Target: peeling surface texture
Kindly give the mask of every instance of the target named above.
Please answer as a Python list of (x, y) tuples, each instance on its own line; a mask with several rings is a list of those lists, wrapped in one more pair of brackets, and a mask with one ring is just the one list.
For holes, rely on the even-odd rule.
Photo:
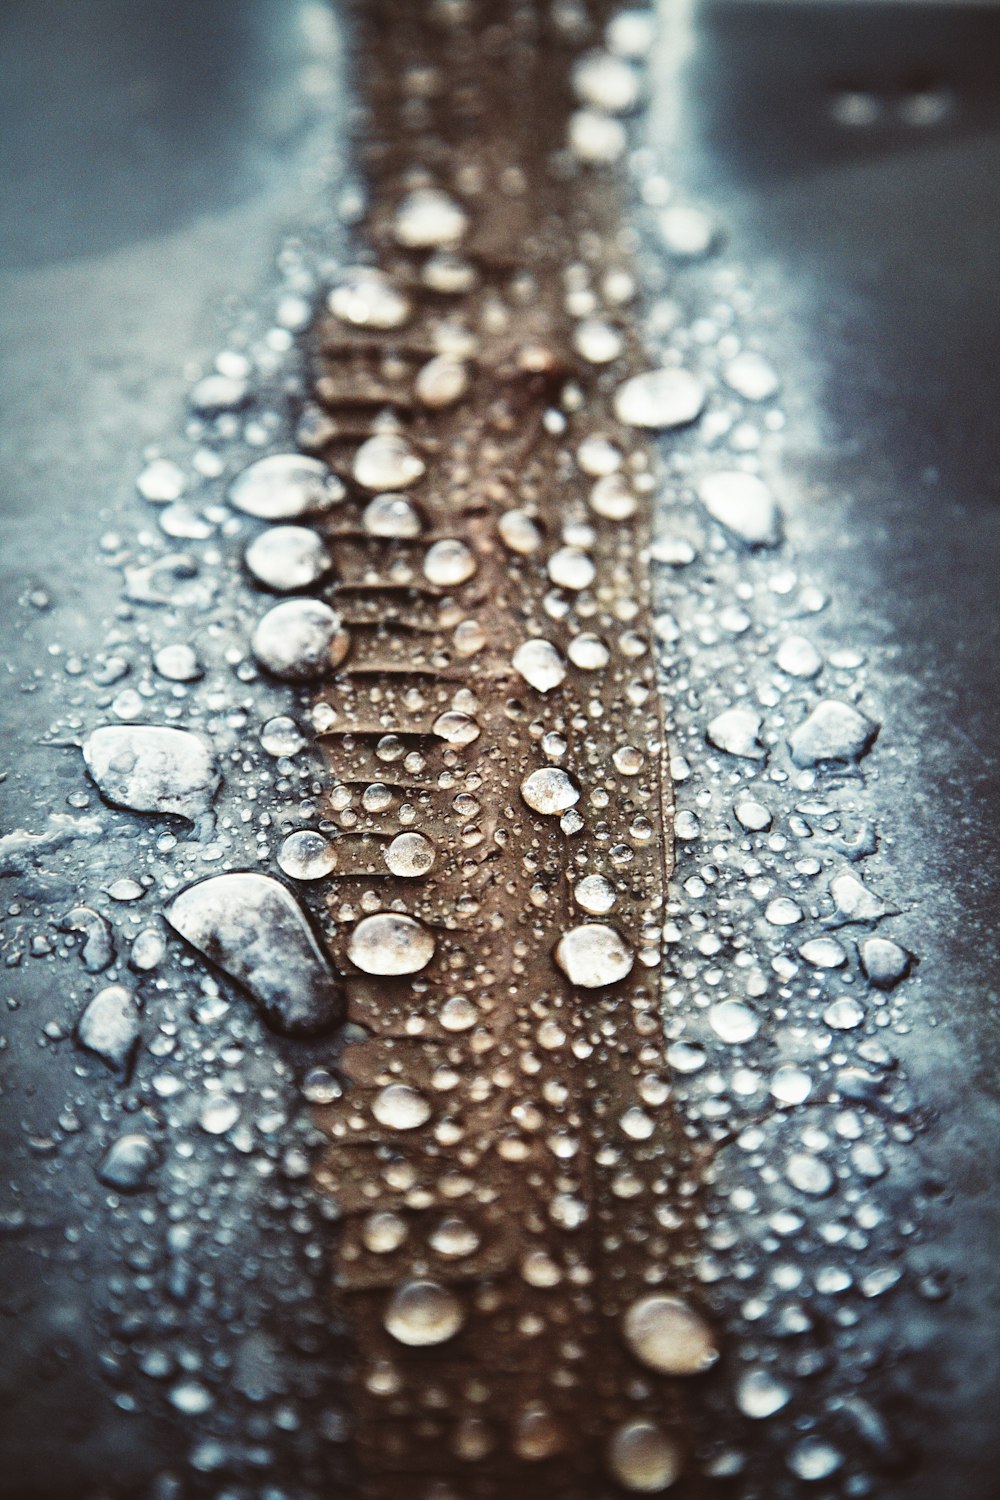
[[(681, 1467), (689, 1436), (671, 1380), (642, 1373), (618, 1326), (630, 1303), (651, 1285), (684, 1279), (689, 1160), (670, 1106), (657, 990), (670, 828), (659, 705), (654, 686), (646, 551), (651, 509), (650, 453), (615, 413), (615, 389), (645, 364), (633, 330), (610, 303), (624, 353), (609, 374), (575, 352), (567, 298), (583, 277), (628, 276), (619, 184), (606, 173), (576, 167), (564, 153), (574, 58), (599, 37), (600, 5), (578, 29), (517, 6), (411, 8), (362, 6), (356, 43), (369, 91), (369, 210), (361, 235), (379, 268), (363, 309), (338, 292), (317, 332), (317, 396), (326, 416), (321, 456), (340, 472), (352, 461), (358, 487), (337, 519), (364, 512), (364, 488), (406, 486), (426, 525), (420, 538), (338, 534), (339, 581), (328, 594), (352, 636), (351, 655), (320, 700), (328, 769), (336, 789), (392, 781), (389, 813), (350, 816), (352, 840), (416, 829), (434, 845), (435, 863), (420, 880), (356, 879), (342, 866), (330, 883), (330, 905), (346, 936), (335, 961), (402, 976), (419, 965), (370, 951), (368, 910), (404, 911), (436, 935), (433, 959), (411, 979), (348, 979), (349, 1016), (371, 1034), (345, 1051), (348, 1091), (316, 1115), (331, 1140), (316, 1176), (345, 1214), (334, 1280), (359, 1344), (354, 1417), (360, 1493), (368, 1500), (407, 1496), (603, 1495), (612, 1473), (627, 1489), (642, 1489), (642, 1462)], [(577, 455), (606, 451), (637, 498), (609, 516), (586, 504), (595, 479)], [(448, 404), (413, 395), (416, 373), (446, 353), (463, 359), (469, 384)], [(580, 924), (574, 884), (603, 877), (615, 897), (615, 926)], [(678, 410), (643, 413), (645, 426), (692, 420), (701, 401), (684, 387)], [(448, 293), (434, 226), (454, 247), (457, 293)], [(598, 636), (594, 671), (573, 665), (574, 642)], [(572, 795), (547, 799), (538, 777), (558, 776)], [(442, 189), (413, 209), (415, 183)], [(641, 1140), (627, 1140), (628, 1120), (642, 1118)], [(401, 1299), (416, 1321), (401, 1330)], [(402, 1082), (418, 1101), (394, 1099)]]

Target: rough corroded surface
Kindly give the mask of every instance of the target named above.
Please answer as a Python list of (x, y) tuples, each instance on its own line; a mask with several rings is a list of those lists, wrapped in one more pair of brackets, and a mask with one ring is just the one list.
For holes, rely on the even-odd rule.
[[(310, 444), (342, 476), (379, 477), (354, 455), (373, 431), (405, 439), (381, 455), (411, 502), (403, 535), (376, 536), (361, 521), (374, 487), (356, 482), (326, 525), (338, 577), (324, 592), (348, 628), (350, 653), (324, 690), (331, 813), (344, 830), (330, 896), (352, 1018), (368, 1035), (347, 1045), (345, 1098), (316, 1112), (331, 1141), (317, 1174), (345, 1216), (336, 1261), (337, 1291), (357, 1335), (356, 1448), (360, 1491), (367, 1499), (617, 1494), (611, 1473), (639, 1474), (634, 1455), (650, 1438), (621, 1424), (648, 1419), (691, 1471), (677, 1383), (642, 1366), (623, 1338), (624, 1313), (653, 1286), (677, 1291), (688, 1249), (689, 1161), (671, 1107), (658, 1002), (659, 941), (671, 832), (653, 668), (646, 556), (652, 485), (649, 448), (615, 416), (614, 391), (646, 366), (628, 297), (628, 249), (615, 174), (578, 165), (566, 151), (573, 61), (600, 40), (604, 14), (564, 27), (529, 6), (372, 3), (361, 8), (357, 43), (369, 89), (369, 206), (358, 256), (373, 260), (405, 303), (376, 287), (377, 314), (363, 325), (349, 316), (371, 284), (350, 282), (316, 329), (317, 411), (308, 423)], [(358, 970), (357, 923), (385, 909), (408, 913), (434, 935), (433, 958), (405, 978)], [(441, 188), (466, 216), (452, 214), (455, 256), (473, 284), (451, 295), (430, 288), (442, 250), (410, 247), (421, 221), (394, 217), (410, 191)], [(585, 297), (620, 336), (621, 354), (606, 366), (581, 358), (573, 312)], [(526, 803), (521, 783), (547, 765), (563, 769), (581, 791), (574, 807), (547, 815)], [(423, 1292), (437, 1345), (400, 1340), (399, 1288), (429, 1280), (450, 1295)], [(412, 879), (390, 874), (384, 853), (395, 834), (421, 832), (436, 849), (432, 868)], [(580, 445), (600, 433), (623, 451), (612, 500), (590, 501), (599, 476)], [(598, 967), (577, 985), (582, 924), (605, 924), (613, 983), (601, 984), (602, 938), (584, 931)], [(511, 660), (529, 639), (553, 644), (543, 672), (516, 670)], [(579, 904), (573, 886), (600, 875), (615, 889), (611, 911), (598, 912), (593, 881)], [(442, 354), (461, 372), (425, 369)]]

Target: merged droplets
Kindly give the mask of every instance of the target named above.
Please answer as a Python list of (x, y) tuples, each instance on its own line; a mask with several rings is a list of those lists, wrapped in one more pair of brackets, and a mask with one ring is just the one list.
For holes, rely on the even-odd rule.
[(346, 270), (328, 296), (329, 310), (341, 321), (359, 327), (387, 330), (399, 328), (408, 321), (412, 310), (409, 300), (384, 273), (372, 267), (355, 267)]

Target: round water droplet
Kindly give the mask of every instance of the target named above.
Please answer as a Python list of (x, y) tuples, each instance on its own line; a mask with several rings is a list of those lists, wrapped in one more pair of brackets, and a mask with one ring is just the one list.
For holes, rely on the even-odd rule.
[(265, 722), (260, 735), (260, 743), (266, 753), (277, 758), (292, 758), (307, 745), (307, 740), (293, 719), (286, 716), (277, 716)]
[(337, 867), (337, 855), (333, 844), (317, 831), (304, 829), (293, 832), (283, 841), (278, 856), (278, 864), (282, 871), (291, 878), (301, 880), (318, 880), (328, 875)]
[(778, 392), (780, 383), (778, 375), (774, 368), (764, 356), (752, 350), (744, 350), (726, 362), (723, 368), (723, 378), (729, 387), (747, 400), (757, 402), (767, 400)]
[(591, 915), (605, 915), (614, 907), (617, 897), (615, 889), (611, 882), (604, 876), (596, 874), (583, 877), (573, 886), (573, 893), (576, 904)]
[(575, 592), (584, 590), (593, 582), (596, 572), (594, 563), (587, 553), (575, 547), (565, 546), (553, 553), (548, 562), (547, 569), (549, 577), (556, 586)]
[(405, 1084), (392, 1084), (383, 1088), (375, 1098), (371, 1107), (374, 1118), (387, 1128), (404, 1131), (418, 1128), (430, 1119), (432, 1111), (427, 1099), (418, 1091)]
[(573, 338), (574, 347), (584, 360), (591, 364), (600, 365), (610, 363), (620, 355), (624, 346), (622, 335), (615, 327), (602, 319), (594, 318), (584, 318), (575, 326)]
[(708, 514), (738, 540), (750, 548), (776, 546), (781, 534), (780, 513), (774, 497), (767, 485), (756, 475), (737, 470), (725, 470), (706, 475), (700, 482), (697, 489), (698, 497)]
[(695, 1375), (712, 1368), (719, 1356), (713, 1332), (701, 1315), (679, 1298), (661, 1293), (655, 1293), (639, 1298), (626, 1312), (623, 1323), (624, 1336), (629, 1349), (642, 1364), (660, 1373), (675, 1375)]
[(844, 996), (832, 1001), (823, 1012), (823, 1019), (829, 1027), (839, 1030), (852, 1030), (863, 1022), (865, 1013), (861, 1005), (852, 997)]
[(585, 108), (574, 112), (570, 117), (568, 135), (570, 151), (581, 162), (592, 165), (609, 165), (619, 160), (624, 153), (627, 145), (627, 136), (624, 128), (619, 121), (595, 109)]
[(363, 918), (352, 931), (348, 946), (348, 956), (357, 967), (369, 975), (400, 976), (419, 972), (427, 966), (434, 955), (436, 944), (432, 933), (412, 917), (392, 912), (384, 912)]
[(573, 68), (572, 83), (574, 91), (581, 102), (609, 115), (625, 113), (633, 109), (638, 102), (640, 91), (640, 76), (636, 69), (621, 57), (602, 51), (594, 51), (581, 59)]
[(406, 489), (417, 482), (425, 473), (425, 464), (403, 437), (392, 433), (380, 433), (365, 441), (356, 453), (352, 467), (353, 478), (363, 488), (374, 491), (393, 491)]
[(619, 387), (614, 398), (615, 411), (619, 420), (626, 425), (651, 430), (665, 430), (686, 425), (696, 420), (704, 406), (707, 393), (704, 383), (689, 371), (673, 367), (665, 367), (632, 377)]
[(778, 666), (785, 674), (803, 680), (808, 680), (819, 674), (823, 664), (822, 657), (814, 645), (805, 637), (798, 634), (784, 638), (779, 647), (775, 659)]
[(167, 681), (186, 682), (198, 680), (203, 674), (203, 670), (193, 647), (187, 644), (178, 643), (163, 646), (154, 654), (154, 665), (157, 673)]
[(374, 1254), (391, 1254), (404, 1243), (408, 1236), (408, 1229), (405, 1220), (391, 1211), (379, 1211), (371, 1214), (364, 1220), (361, 1230), (361, 1237), (366, 1248)]
[(431, 841), (417, 831), (398, 834), (384, 851), (384, 860), (391, 874), (399, 877), (416, 878), (425, 875), (432, 867), (435, 861), (435, 851)]
[(635, 1419), (619, 1425), (611, 1441), (608, 1460), (610, 1471), (615, 1480), (627, 1490), (634, 1493), (659, 1493), (674, 1484), (681, 1475), (683, 1463), (680, 1445), (651, 1421), (644, 1419)]
[(544, 639), (532, 639), (523, 643), (515, 652), (512, 658), (512, 665), (531, 687), (544, 694), (559, 686), (566, 677), (565, 663), (554, 645)]
[(235, 509), (259, 519), (274, 521), (298, 518), (311, 512), (323, 512), (344, 499), (345, 491), (343, 483), (319, 460), (297, 454), (274, 454), (256, 461), (238, 475), (229, 487), (228, 500)]
[(631, 972), (634, 962), (634, 952), (615, 928), (601, 923), (585, 923), (571, 929), (560, 938), (555, 949), (555, 961), (575, 986), (586, 988), (598, 988), (619, 982)]
[(409, 1347), (424, 1347), (444, 1343), (458, 1333), (464, 1322), (464, 1313), (461, 1302), (453, 1292), (430, 1280), (412, 1280), (402, 1284), (392, 1295), (385, 1310), (384, 1327), (399, 1342)]
[(785, 1064), (778, 1068), (772, 1078), (769, 1088), (771, 1095), (780, 1103), (791, 1106), (804, 1102), (809, 1096), (812, 1090), (811, 1078), (805, 1072), (794, 1064)]
[(232, 1128), (239, 1118), (240, 1112), (239, 1104), (236, 1100), (223, 1096), (211, 1098), (202, 1108), (199, 1115), (199, 1123), (202, 1129), (210, 1134), (220, 1135)]
[(501, 515), (497, 523), (499, 533), (503, 542), (511, 551), (523, 555), (528, 555), (536, 551), (542, 544), (542, 535), (536, 522), (524, 510), (512, 509)]
[(261, 619), (254, 633), (252, 643), (253, 653), (260, 665), (275, 676), (288, 681), (309, 681), (321, 676), (344, 660), (349, 647), (349, 638), (338, 615), (322, 601), (302, 598), (287, 601), (276, 606)]
[(251, 543), (245, 554), (246, 567), (257, 581), (278, 592), (287, 592), (310, 588), (326, 574), (332, 565), (332, 560), (323, 542), (316, 532), (304, 527), (288, 525), (268, 528)]
[(470, 715), (453, 710), (440, 714), (432, 726), (434, 733), (451, 745), (464, 746), (472, 743), (479, 738), (481, 731), (479, 725)]
[(751, 1040), (756, 1036), (760, 1028), (760, 1020), (754, 1011), (742, 1001), (727, 999), (712, 1006), (709, 1011), (709, 1022), (714, 1032), (725, 1043), (738, 1045)]
[(136, 481), (137, 490), (142, 497), (151, 503), (162, 504), (172, 503), (183, 495), (187, 487), (184, 473), (175, 462), (165, 459), (158, 459), (150, 462), (140, 473)]
[(471, 1255), (478, 1249), (480, 1242), (479, 1236), (473, 1228), (464, 1221), (456, 1217), (450, 1217), (441, 1221), (428, 1237), (428, 1244), (438, 1254), (450, 1260)]
[(831, 1191), (834, 1181), (833, 1172), (826, 1162), (808, 1152), (796, 1152), (791, 1154), (786, 1163), (785, 1174), (790, 1184), (798, 1190), (811, 1196), (824, 1196)]
[(462, 584), (472, 577), (477, 569), (476, 557), (461, 540), (448, 538), (438, 541), (429, 548), (425, 556), (423, 566), (424, 576), (435, 586), (450, 587)]
[(419, 513), (407, 496), (391, 493), (384, 493), (375, 496), (366, 507), (361, 518), (362, 527), (368, 535), (385, 538), (403, 540), (416, 538), (421, 533), (423, 524)]
[(446, 355), (438, 355), (422, 366), (417, 375), (414, 388), (417, 399), (426, 407), (433, 410), (443, 409), (455, 404), (467, 391), (469, 383), (468, 369), (465, 364)]
[(557, 767), (545, 767), (529, 774), (521, 784), (521, 794), (527, 805), (534, 811), (546, 816), (558, 816), (577, 803), (581, 795), (579, 786), (569, 773)]
[(827, 1478), (841, 1467), (843, 1458), (839, 1451), (830, 1444), (817, 1437), (808, 1436), (796, 1443), (789, 1454), (788, 1465), (797, 1476), (805, 1480), (815, 1482)]
[(619, 473), (613, 473), (597, 480), (590, 491), (589, 502), (591, 509), (603, 518), (614, 521), (622, 521), (632, 516), (638, 507), (637, 496), (624, 476)]
[(680, 260), (694, 260), (704, 258), (713, 248), (717, 235), (715, 224), (709, 215), (702, 209), (693, 205), (671, 204), (662, 211), (659, 220), (660, 231), (665, 247), (671, 255)]
[(610, 660), (610, 651), (606, 643), (597, 635), (585, 633), (573, 638), (568, 645), (567, 654), (572, 664), (584, 671), (593, 671), (602, 670)]

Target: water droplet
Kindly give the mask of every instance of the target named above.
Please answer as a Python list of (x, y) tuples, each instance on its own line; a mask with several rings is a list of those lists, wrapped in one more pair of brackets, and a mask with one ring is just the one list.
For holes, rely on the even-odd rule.
[(593, 51), (578, 61), (572, 70), (572, 86), (581, 103), (610, 115), (626, 113), (632, 110), (638, 102), (640, 91), (640, 75), (628, 62), (621, 58), (602, 51)]
[(193, 646), (182, 643), (164, 645), (154, 654), (154, 667), (158, 674), (168, 681), (187, 682), (198, 680), (204, 673)]
[(175, 502), (183, 495), (187, 487), (185, 475), (180, 467), (171, 460), (158, 459), (150, 462), (140, 473), (136, 481), (136, 486), (140, 495), (150, 503), (163, 504)]
[(546, 816), (558, 816), (577, 803), (581, 795), (579, 786), (569, 773), (557, 767), (546, 767), (530, 773), (521, 783), (521, 794), (526, 804), (534, 811)]
[(802, 767), (811, 767), (827, 762), (854, 762), (861, 759), (872, 746), (880, 725), (868, 719), (852, 706), (839, 700), (825, 699), (818, 704), (804, 721), (790, 734), (788, 743), (795, 763)]
[(332, 567), (332, 560), (321, 538), (311, 529), (289, 525), (269, 528), (251, 542), (245, 553), (246, 566), (255, 579), (266, 587), (279, 592), (287, 592), (309, 588), (320, 580)]
[(381, 1124), (393, 1130), (409, 1130), (418, 1128), (427, 1122), (431, 1115), (431, 1107), (427, 1100), (420, 1092), (405, 1084), (393, 1084), (385, 1087), (376, 1096), (371, 1107), (373, 1116)]
[(607, 878), (598, 874), (582, 877), (573, 887), (573, 894), (577, 905), (592, 915), (606, 915), (614, 906), (617, 898), (615, 888)]
[(609, 165), (619, 160), (627, 147), (627, 135), (620, 122), (604, 113), (588, 108), (575, 111), (569, 120), (568, 139), (571, 152), (581, 162), (592, 165)]
[(736, 1403), (743, 1414), (755, 1420), (763, 1420), (773, 1415), (787, 1405), (791, 1395), (790, 1389), (765, 1369), (752, 1369), (742, 1373), (736, 1385)]
[(659, 217), (660, 234), (667, 252), (679, 260), (695, 260), (705, 258), (714, 247), (718, 234), (714, 221), (706, 211), (694, 205), (671, 204), (662, 211)]
[(623, 1328), (626, 1343), (637, 1359), (650, 1369), (669, 1375), (695, 1375), (705, 1371), (715, 1364), (719, 1357), (713, 1332), (701, 1315), (679, 1298), (661, 1293), (655, 1293), (640, 1298), (630, 1306), (624, 1317)]
[(802, 680), (812, 679), (821, 671), (823, 663), (821, 655), (811, 641), (800, 635), (793, 635), (785, 638), (781, 643), (776, 654), (776, 663), (781, 670), (788, 675)]
[(586, 988), (597, 988), (616, 983), (623, 979), (631, 972), (634, 961), (634, 952), (615, 928), (602, 923), (585, 923), (571, 929), (562, 935), (555, 948), (555, 960), (574, 986)]
[(102, 794), (109, 802), (140, 812), (176, 814), (193, 820), (210, 806), (221, 779), (217, 763), (207, 743), (193, 733), (169, 727), (124, 725), (96, 728), (82, 746), (86, 766)]
[(788, 1157), (785, 1171), (788, 1181), (798, 1190), (811, 1196), (824, 1196), (832, 1190), (834, 1179), (832, 1170), (826, 1162), (808, 1152), (796, 1152)]
[(872, 984), (879, 988), (890, 989), (904, 978), (911, 964), (911, 956), (907, 950), (891, 940), (879, 937), (869, 937), (861, 944), (860, 954), (862, 969)]
[(431, 545), (425, 556), (423, 566), (424, 575), (434, 586), (451, 587), (464, 583), (474, 575), (477, 569), (476, 558), (464, 542), (457, 539), (443, 539)]
[(402, 540), (415, 538), (421, 534), (422, 522), (419, 512), (408, 498), (400, 494), (384, 493), (375, 496), (366, 507), (362, 515), (362, 527), (371, 536)]
[(237, 510), (262, 520), (275, 521), (295, 519), (312, 512), (323, 512), (343, 500), (346, 492), (342, 483), (320, 460), (296, 454), (284, 453), (272, 455), (256, 461), (240, 473), (230, 485), (228, 496), (230, 504)]
[(357, 451), (352, 467), (354, 480), (364, 488), (375, 492), (405, 490), (418, 481), (425, 473), (425, 464), (403, 437), (393, 433), (379, 433), (365, 441)]
[(765, 831), (770, 828), (773, 820), (772, 812), (764, 804), (752, 799), (744, 799), (734, 805), (734, 813), (741, 826), (751, 831)]
[(384, 851), (384, 860), (391, 874), (399, 877), (416, 878), (425, 875), (432, 867), (435, 861), (435, 852), (433, 844), (422, 833), (410, 831), (402, 833), (396, 836)]
[(556, 648), (546, 639), (530, 639), (522, 644), (515, 652), (512, 658), (512, 665), (531, 687), (544, 694), (559, 686), (566, 677), (565, 663)]
[(771, 1079), (769, 1090), (773, 1098), (783, 1105), (793, 1106), (803, 1103), (812, 1093), (812, 1083), (808, 1074), (794, 1064), (784, 1064), (778, 1068)]
[(573, 546), (566, 546), (554, 551), (548, 562), (547, 569), (549, 577), (556, 586), (576, 592), (586, 589), (593, 582), (596, 572), (595, 565), (587, 553)]
[(826, 1024), (835, 1030), (852, 1030), (863, 1022), (865, 1013), (862, 1007), (853, 997), (843, 996), (831, 1002), (823, 1012), (823, 1018)]
[(267, 754), (279, 758), (291, 758), (298, 754), (308, 743), (295, 721), (286, 716), (275, 716), (263, 725), (260, 736), (260, 744)]
[(343, 662), (349, 648), (349, 637), (337, 614), (321, 600), (303, 598), (289, 600), (275, 606), (259, 622), (252, 637), (252, 651), (259, 664), (274, 676), (290, 682), (306, 682), (320, 677)]
[(328, 306), (331, 312), (342, 321), (358, 327), (385, 330), (399, 328), (408, 320), (411, 310), (409, 299), (397, 289), (382, 271), (369, 267), (352, 267), (344, 271), (339, 282), (329, 293)]
[(337, 866), (337, 856), (335, 846), (325, 837), (315, 830), (303, 829), (292, 833), (284, 839), (277, 857), (279, 868), (290, 878), (309, 881), (323, 878), (331, 873)]
[(827, 1442), (817, 1437), (809, 1436), (798, 1441), (792, 1448), (788, 1458), (789, 1468), (800, 1478), (814, 1482), (827, 1478), (841, 1467), (843, 1459), (839, 1451)]
[(678, 1443), (652, 1422), (645, 1419), (634, 1419), (621, 1424), (614, 1433), (609, 1450), (609, 1469), (615, 1480), (632, 1493), (658, 1493), (674, 1485), (682, 1471), (682, 1454)]
[(765, 758), (766, 751), (760, 740), (762, 716), (749, 707), (735, 706), (721, 712), (710, 721), (706, 732), (709, 743), (728, 754), (755, 760)]
[(464, 1322), (464, 1311), (458, 1297), (448, 1289), (428, 1280), (412, 1280), (404, 1283), (395, 1290), (386, 1307), (384, 1318), (384, 1327), (397, 1341), (409, 1347), (424, 1347), (444, 1343), (458, 1333)]
[(359, 969), (371, 975), (400, 976), (419, 972), (429, 964), (434, 955), (436, 944), (432, 933), (414, 918), (393, 912), (383, 912), (363, 918), (352, 931), (348, 947), (348, 956)]
[(581, 670), (590, 671), (602, 670), (610, 660), (610, 651), (606, 643), (597, 635), (585, 633), (573, 638), (568, 645), (567, 654), (571, 662)]
[(696, 420), (704, 407), (707, 393), (703, 382), (689, 371), (673, 367), (666, 367), (631, 377), (618, 388), (614, 401), (616, 416), (625, 425), (654, 430), (665, 430), (686, 425)]
[(239, 1120), (240, 1108), (237, 1100), (221, 1095), (212, 1098), (205, 1103), (199, 1113), (199, 1124), (206, 1133), (213, 1135), (224, 1135)]
[(542, 544), (542, 535), (535, 521), (524, 510), (512, 509), (501, 515), (497, 523), (500, 536), (505, 545), (512, 551), (521, 555), (528, 555), (536, 551)]
[(133, 995), (124, 987), (116, 984), (104, 988), (90, 1002), (80, 1018), (77, 1027), (77, 1039), (82, 1047), (98, 1056), (113, 1070), (120, 1073), (126, 1073), (137, 1046), (140, 1037), (139, 1014)]
[(159, 1158), (159, 1154), (155, 1145), (149, 1137), (140, 1133), (130, 1133), (122, 1136), (112, 1143), (97, 1169), (97, 1176), (102, 1183), (121, 1192), (137, 1191), (144, 1187)]
[(204, 879), (179, 894), (164, 913), (174, 930), (239, 983), (259, 1003), (267, 1024), (282, 1035), (313, 1036), (329, 1031), (342, 1019), (344, 996), (301, 908), (287, 889), (277, 880), (251, 872), (235, 872)]
[(772, 547), (781, 539), (780, 511), (771, 491), (758, 476), (738, 470), (716, 471), (704, 476), (697, 486), (698, 497), (708, 514), (733, 536), (749, 547)]
[(738, 1045), (751, 1040), (756, 1036), (760, 1028), (760, 1019), (752, 1009), (741, 1000), (727, 999), (712, 1006), (709, 1011), (709, 1022), (716, 1035), (725, 1043)]
[(468, 219), (463, 207), (444, 192), (436, 188), (424, 187), (411, 191), (399, 205), (394, 220), (393, 229), (397, 243), (409, 249), (431, 249), (452, 246), (462, 239), (467, 227)]
[(468, 369), (465, 364), (446, 355), (437, 355), (420, 368), (415, 381), (415, 395), (422, 405), (433, 410), (442, 409), (455, 404), (466, 393), (469, 383)]
[(726, 362), (723, 368), (723, 379), (730, 388), (747, 400), (755, 402), (765, 401), (777, 393), (780, 383), (777, 373), (768, 360), (756, 351), (744, 350)]

